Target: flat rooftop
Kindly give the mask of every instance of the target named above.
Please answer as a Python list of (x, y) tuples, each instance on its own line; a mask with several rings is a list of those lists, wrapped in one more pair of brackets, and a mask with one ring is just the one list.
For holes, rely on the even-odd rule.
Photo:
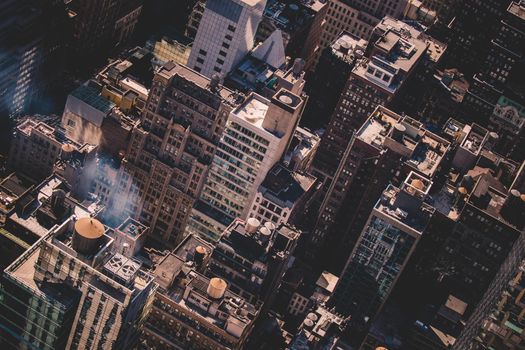
[(409, 195), (398, 188), (394, 187), (393, 185), (389, 185), (374, 208), (374, 210), (379, 212), (404, 226), (410, 228), (419, 235), (421, 235), (426, 227), (434, 210), (434, 208), (423, 202), (418, 206), (413, 206), (408, 203)]
[(507, 10), (510, 13), (514, 15), (522, 20), (525, 20), (525, 4), (522, 3), (518, 1), (519, 2), (512, 1), (509, 6)]
[(168, 62), (156, 73), (161, 75), (167, 79), (171, 79), (173, 76), (177, 75), (187, 80), (203, 89), (210, 91), (210, 94), (215, 94), (225, 102), (231, 105), (238, 105), (239, 95), (231, 90), (221, 85), (218, 86), (216, 91), (212, 92), (210, 89), (210, 79), (203, 75), (183, 65), (177, 64), (174, 62)]
[(476, 124), (472, 124), (470, 130), (462, 142), (461, 147), (476, 155), (480, 152), (483, 146), (488, 135), (488, 130)]
[[(432, 177), (450, 146), (449, 142), (425, 129), (422, 124), (407, 116), (403, 117), (383, 107), (378, 107), (357, 132), (357, 138), (379, 150), (389, 148), (397, 152), (401, 152), (394, 144), (402, 145), (402, 151), (408, 159), (406, 163), (410, 166), (429, 177)], [(397, 125), (401, 126), (402, 133), (398, 134)]]
[(252, 94), (241, 104), (231, 113), (242, 119), (259, 128), (263, 129), (262, 125), (267, 112), (269, 108), (269, 101), (260, 96)]
[(343, 32), (330, 46), (331, 52), (340, 59), (350, 63), (354, 61), (354, 60), (363, 56), (368, 42), (365, 40), (357, 37), (352, 34), (347, 32)]
[(295, 172), (290, 171), (278, 163), (275, 167), (270, 170), (260, 186), (259, 189), (263, 194), (263, 196), (275, 202), (282, 207), (291, 207), (305, 194), (309, 191), (316, 182), (316, 178), (308, 174)]

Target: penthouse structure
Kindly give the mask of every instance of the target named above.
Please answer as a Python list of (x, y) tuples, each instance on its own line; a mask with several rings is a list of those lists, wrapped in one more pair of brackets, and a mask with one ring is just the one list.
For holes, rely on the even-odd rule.
[(199, 273), (209, 259), (213, 248), (208, 244), (197, 237), (190, 235), (171, 253), (160, 262), (155, 269), (156, 281), (159, 285), (152, 308), (145, 325), (141, 340), (142, 344), (149, 347), (153, 346), (165, 349), (176, 349), (185, 348), (190, 346), (197, 349), (241, 349), (245, 343), (253, 328), (253, 324), (259, 313), (259, 309), (231, 290), (229, 282), (219, 278), (209, 278)]
[(55, 227), (40, 239), (6, 269), (2, 277), (1, 300), (0, 304), (3, 329), (1, 334), (2, 343), (14, 347), (36, 347), (44, 349), (55, 349), (74, 348), (95, 349), (107, 347), (128, 348), (132, 347), (137, 343), (139, 331), (155, 289), (153, 276), (141, 270), (141, 263), (137, 260), (113, 252), (114, 240), (108, 235), (105, 227), (95, 218), (83, 218), (77, 219), (73, 216), (61, 225)]
[(352, 249), (375, 203), (388, 183), (399, 184), (412, 170), (430, 180), (435, 176), (450, 147), (450, 142), (426, 130), (421, 123), (407, 116), (403, 117), (379, 105), (352, 138), (323, 201), (312, 238), (312, 243), (316, 246), (327, 244), (329, 256), (333, 256), (339, 246), (344, 260), (345, 251)]
[(299, 120), (303, 105), (302, 98), (284, 89), (279, 89), (270, 100), (256, 94), (252, 94), (240, 105), (231, 112), (217, 150), (214, 155), (209, 174), (200, 197), (193, 210), (190, 224), (187, 230), (216, 241), (226, 227), (237, 217), (246, 218), (257, 189), (264, 179), (269, 170), (281, 159), (288, 145)]
[(339, 312), (352, 316), (352, 321), (357, 325), (366, 323), (368, 319), (374, 317), (387, 299), (391, 291), (422, 236), (435, 209), (424, 202), (432, 185), (431, 181), (415, 172), (411, 172), (399, 189), (391, 184), (386, 189), (372, 211), (334, 291), (332, 301)]
[(226, 229), (211, 255), (210, 261), (206, 270), (206, 275), (213, 277), (219, 277), (229, 282), (229, 288), (252, 304), (257, 305), (267, 305), (274, 297), (278, 287), (291, 259), (300, 237), (300, 232), (289, 226), (282, 224), (278, 227), (270, 222), (263, 223), (256, 219), (251, 218), (245, 221), (237, 219)]
[(324, 345), (328, 347), (337, 345), (341, 336), (344, 332), (347, 324), (347, 319), (337, 314), (323, 306), (318, 306), (307, 315), (300, 326), (298, 331), (289, 345), (289, 350), (297, 350), (307, 348), (322, 348)]
[(291, 171), (280, 164), (276, 164), (268, 173), (266, 177), (259, 187), (248, 212), (248, 218), (255, 218), (261, 221), (267, 221), (272, 223), (277, 226), (281, 224), (288, 223), (292, 225), (300, 221), (308, 205), (312, 200), (318, 187), (316, 179), (310, 174)]
[(218, 80), (210, 80), (189, 68), (170, 62), (157, 72), (154, 78), (151, 92), (139, 127), (134, 128), (126, 155), (119, 170), (119, 182), (116, 188), (112, 208), (113, 216), (130, 216), (150, 226), (152, 233), (151, 237), (168, 246), (176, 246), (186, 225), (192, 206), (199, 196), (229, 114), (238, 104), (238, 97), (229, 90), (220, 86)]
[(253, 49), (225, 79), (225, 84), (231, 88), (247, 94), (254, 92), (267, 98), (271, 98), (279, 89), (284, 88), (297, 95), (301, 95), (305, 85), (304, 74), (304, 60), (298, 58), (290, 65), (285, 56), (281, 33), (278, 29), (272, 35)]
[(309, 171), (320, 142), (320, 137), (316, 134), (305, 128), (298, 126), (295, 131), (287, 151), (283, 158), (283, 162), (287, 168), (294, 171), (305, 172)]

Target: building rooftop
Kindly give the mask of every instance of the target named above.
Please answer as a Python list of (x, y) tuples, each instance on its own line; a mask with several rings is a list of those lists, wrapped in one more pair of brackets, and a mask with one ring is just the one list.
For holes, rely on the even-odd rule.
[(148, 228), (144, 225), (138, 221), (131, 218), (127, 218), (118, 228), (118, 230), (122, 232), (131, 237), (136, 237), (142, 235)]
[(453, 67), (452, 69), (436, 70), (434, 77), (439, 83), (441, 87), (447, 91), (450, 95), (450, 98), (457, 103), (461, 103), (470, 85), (468, 81), (465, 78), (463, 74)]
[(351, 63), (358, 59), (362, 58), (366, 49), (368, 42), (365, 40), (357, 37), (352, 34), (347, 32), (344, 32), (331, 44), (330, 49), (333, 55), (337, 56), (341, 60)]
[(267, 198), (283, 207), (291, 208), (303, 195), (309, 191), (316, 182), (316, 178), (308, 174), (290, 171), (281, 164), (277, 164), (270, 170), (264, 180), (259, 187), (259, 191)]
[(450, 146), (449, 142), (425, 129), (423, 125), (415, 120), (407, 116), (401, 116), (381, 106), (379, 106), (372, 114), (358, 131), (356, 135), (362, 141), (378, 149), (383, 149), (388, 148), (408, 158), (405, 163), (428, 177), (433, 177), (439, 165)]
[(375, 28), (374, 33), (380, 35), (373, 47), (370, 58), (361, 60), (355, 67), (352, 74), (375, 85), (393, 95), (404, 81), (405, 77), (411, 72), (416, 65), (427, 52), (430, 45), (429, 39), (427, 37), (420, 39), (420, 32), (414, 28), (400, 21), (392, 20), (400, 24), (387, 23), (393, 19), (384, 20)]
[(92, 87), (87, 85), (80, 85), (79, 87), (71, 92), (71, 95), (82, 101), (101, 112), (107, 115), (115, 106), (115, 104), (100, 95), (99, 91)]
[(466, 135), (461, 145), (462, 148), (467, 150), (471, 153), (475, 155), (479, 155), (489, 135), (488, 130), (475, 123), (470, 126), (470, 129)]
[(404, 183), (401, 189), (390, 184), (384, 192), (382, 196), (376, 205), (374, 210), (390, 218), (404, 227), (409, 228), (406, 232), (411, 232), (416, 235), (421, 235), (426, 227), (435, 209), (429, 205), (423, 202), (427, 195), (432, 182), (413, 172), (412, 172)]
[(235, 109), (232, 113), (236, 116), (248, 122), (257, 127), (262, 129), (263, 122), (269, 107), (270, 102), (266, 99), (261, 96), (254, 94), (250, 94), (244, 102)]
[(521, 1), (512, 1), (509, 6), (507, 10), (510, 13), (523, 20), (525, 20), (525, 4)]
[[(53, 291), (41, 289), (44, 284), (35, 273), (36, 262), (44, 246), (48, 245), (60, 251), (66, 256), (71, 256), (86, 267), (92, 275), (90, 285), (101, 290), (122, 304), (127, 294), (135, 295), (145, 289), (153, 280), (153, 276), (146, 273), (140, 269), (140, 263), (111, 252), (112, 239), (105, 233), (95, 242), (96, 250), (88, 254), (81, 253), (79, 248), (72, 243), (75, 220), (73, 216), (65, 222), (49, 231), (5, 270), (8, 276), (24, 284), (33, 291), (51, 299), (55, 298)], [(66, 294), (68, 288), (62, 283), (59, 283)]]
[(211, 279), (191, 269), (188, 273), (176, 277), (168, 288), (161, 288), (160, 294), (174, 303), (186, 312), (194, 315), (196, 321), (206, 327), (200, 327), (200, 331), (207, 333), (215, 327), (226, 332), (235, 338), (240, 338), (244, 333), (245, 329), (251, 325), (255, 319), (258, 313), (258, 309), (241, 297), (230, 290), (227, 283), (220, 279)]
[(315, 15), (326, 3), (318, 0), (302, 0), (291, 3), (280, 0), (269, 0), (264, 11), (264, 16), (272, 20), (278, 28), (284, 31), (293, 33), (294, 32), (302, 30), (309, 25), (309, 24), (313, 19)]
[[(56, 175), (52, 175), (45, 180), (23, 197), (27, 197), (27, 202), (22, 205), (9, 216), (9, 220), (32, 233), (38, 236), (44, 236), (53, 225), (62, 223), (68, 216), (73, 214), (78, 218), (96, 216), (105, 208), (96, 201), (85, 200), (82, 204), (69, 196), (69, 188), (64, 179)], [(53, 199), (62, 194), (58, 192), (63, 192), (62, 203), (54, 202)]]
[[(171, 79), (176, 75), (198, 86), (203, 89), (210, 91), (210, 95), (216, 95), (223, 101), (233, 106), (237, 106), (243, 96), (221, 85), (216, 81), (211, 80), (205, 76), (183, 65), (177, 64), (174, 62), (168, 62), (162, 66), (157, 73), (167, 79)], [(195, 96), (195, 98), (211, 103), (208, 97), (204, 96)]]
[[(315, 346), (321, 342), (325, 342), (329, 343), (333, 341), (335, 342), (346, 326), (347, 319), (346, 319), (323, 306), (318, 306), (316, 309), (309, 313), (307, 315), (300, 327), (299, 333), (296, 337), (290, 349), (303, 349), (302, 345), (308, 348), (311, 346)], [(304, 342), (306, 344), (300, 344)]]

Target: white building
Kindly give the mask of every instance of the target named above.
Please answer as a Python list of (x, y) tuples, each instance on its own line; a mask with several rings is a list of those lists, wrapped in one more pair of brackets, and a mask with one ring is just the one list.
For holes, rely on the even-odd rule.
[(251, 94), (242, 105), (232, 111), (226, 124), (225, 130), (212, 162), (205, 186), (199, 200), (193, 209), (188, 231), (210, 238), (215, 240), (235, 218), (246, 218), (251, 204), (259, 186), (263, 181), (269, 171), (281, 158), (297, 125), (302, 109), (303, 102), (302, 98), (282, 88), (269, 100), (257, 94)]
[(188, 66), (208, 77), (216, 73), (224, 76), (238, 64), (254, 46), (254, 38), (266, 4), (266, 0), (208, 0), (199, 26), (188, 62)]

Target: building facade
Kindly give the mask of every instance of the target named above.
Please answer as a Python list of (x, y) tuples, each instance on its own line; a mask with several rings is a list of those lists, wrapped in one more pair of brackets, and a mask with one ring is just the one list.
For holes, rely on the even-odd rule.
[(279, 89), (270, 100), (256, 94), (250, 94), (244, 103), (231, 112), (227, 122), (216, 153), (213, 158), (209, 174), (198, 202), (193, 210), (190, 224), (188, 230), (199, 234), (215, 241), (228, 225), (237, 217), (246, 218), (257, 189), (264, 179), (269, 170), (281, 159), (287, 147), (299, 120), (303, 105), (302, 98), (284, 89)]
[(233, 93), (189, 68), (171, 62), (166, 64), (155, 76), (147, 104), (140, 126), (134, 129), (126, 155), (119, 172), (119, 180), (113, 202), (113, 216), (130, 216), (150, 225), (152, 232), (152, 237), (173, 248), (181, 238), (194, 202), (199, 196), (228, 116), (237, 103)]
[(205, 8), (198, 28), (188, 62), (188, 66), (208, 77), (217, 74), (224, 76), (234, 68), (254, 46), (255, 33), (262, 18), (266, 0), (237, 0), (233, 1), (215, 0), (208, 0), (205, 4)]

